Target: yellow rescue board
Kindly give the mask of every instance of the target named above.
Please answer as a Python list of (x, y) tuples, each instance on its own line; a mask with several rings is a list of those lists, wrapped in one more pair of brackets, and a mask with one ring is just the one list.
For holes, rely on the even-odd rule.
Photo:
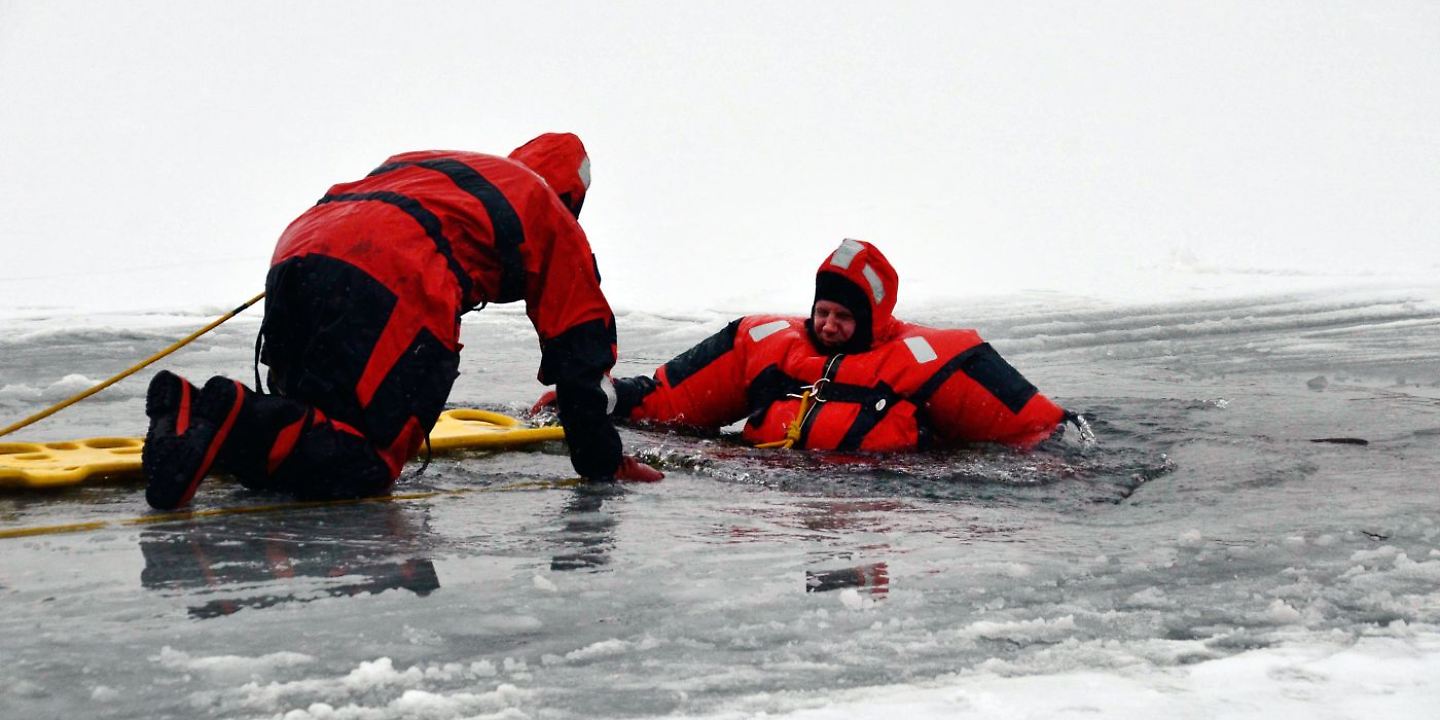
[[(143, 440), (123, 437), (100, 437), (79, 440), (39, 443), (17, 442), (0, 442), (0, 488), (45, 488), (78, 485), (92, 478), (120, 479), (140, 477)], [(517, 419), (498, 413), (475, 409), (456, 409), (443, 412), (430, 435), (432, 448), (438, 453), (466, 449), (508, 449), (540, 442), (565, 439), (561, 427), (528, 427)]]

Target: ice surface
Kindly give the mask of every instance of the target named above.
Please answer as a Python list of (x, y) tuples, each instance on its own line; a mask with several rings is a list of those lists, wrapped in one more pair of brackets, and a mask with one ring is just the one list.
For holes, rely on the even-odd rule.
[[(627, 428), (627, 445), (668, 472), (662, 484), (609, 489), (544, 488), (570, 472), (561, 448), (437, 458), (425, 475), (401, 480), (403, 490), (468, 490), (411, 502), (293, 510), (134, 526), (120, 522), (146, 513), (139, 491), (123, 485), (0, 498), (4, 528), (109, 521), (107, 529), (2, 540), (0, 646), (8, 663), (0, 716), (312, 718), (847, 717), (1238, 717), (1431, 718), (1440, 653), (1440, 405), (1440, 305), (1433, 290), (1353, 288), (1126, 305), (1099, 299), (989, 301), (919, 319), (974, 325), (1048, 394), (1092, 419), (1094, 446), (1064, 438), (1025, 455), (986, 447), (909, 456), (833, 457), (749, 451), (730, 440)], [(101, 377), (204, 320), (201, 315), (120, 316), (104, 320), (22, 319), (0, 364), (0, 404), (14, 416), (44, 407), (43, 389)], [(534, 334), (517, 308), (492, 308), (466, 321), (467, 358), (454, 401), (516, 412), (536, 396)], [(644, 372), (723, 325), (727, 313), (621, 314), (622, 374)], [(27, 439), (142, 432), (144, 373), (113, 388), (114, 401), (85, 404), (26, 431)], [(236, 323), (166, 361), (185, 375), (248, 374), (255, 324)], [(214, 509), (276, 502), (216, 480), (201, 487), (197, 506)], [(1367, 446), (1310, 443), (1316, 437), (1365, 437)], [(1319, 373), (1332, 379), (1322, 392), (1306, 386)]]

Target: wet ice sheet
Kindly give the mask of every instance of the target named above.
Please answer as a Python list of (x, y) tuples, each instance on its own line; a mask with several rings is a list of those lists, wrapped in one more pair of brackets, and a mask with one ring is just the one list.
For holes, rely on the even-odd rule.
[[(702, 716), (919, 717), (1104, 715), (1122, 717), (1288, 714), (1339, 717), (1428, 717), (1434, 702), (1440, 599), (1440, 469), (1435, 306), (1423, 297), (1365, 294), (1171, 305), (1131, 313), (1083, 305), (977, 316), (979, 327), (1047, 393), (1092, 416), (1102, 444), (1088, 453), (1062, 441), (1025, 455), (982, 449), (838, 465), (820, 456), (786, 460), (709, 439), (627, 430), (626, 442), (668, 470), (666, 482), (610, 492), (555, 486), (569, 468), (559, 449), (442, 459), (402, 490), (455, 491), (405, 502), (296, 510), (2, 541), (0, 646), (8, 662), (0, 716), (390, 718)], [(486, 323), (472, 326), (458, 398), (485, 398), (512, 411), (531, 399), (536, 352), (522, 315), (486, 312)], [(0, 499), (6, 527), (143, 516), (143, 501), (132, 488), (98, 487), (71, 493)], [(46, 385), (72, 372), (98, 377), (128, 355), (129, 329), (92, 339), (113, 349), (67, 363), (47, 341), (14, 345), (0, 366), (0, 384)], [(725, 317), (677, 319), (631, 314), (623, 342), (646, 368), (711, 332)], [(193, 373), (246, 368), (249, 338), (241, 327), (174, 365)], [(62, 437), (90, 427), (138, 425), (138, 392), (46, 430)], [(274, 502), (219, 482), (204, 485), (197, 503), (210, 509)], [(1366, 446), (1309, 442), (1331, 436), (1367, 438)]]
[[(27, 618), (25, 640), (11, 635), (13, 709), (88, 708), (101, 695), (117, 716), (263, 717), (298, 710), (326, 718), (325, 708), (373, 711), (372, 717), (409, 717), (423, 704), (437, 717), (464, 717), (511, 708), (530, 716), (575, 717), (776, 712), (849, 698), (838, 710), (894, 703), (894, 692), (853, 690), (904, 683), (953, 687), (930, 696), (952, 699), (957, 686), (983, 711), (975, 693), (1038, 711), (1031, 689), (1088, 686), (1099, 696), (1076, 693), (1068, 703), (1114, 710), (1166, 709), (1185, 702), (1155, 692), (1199, 695), (1198, 708), (1233, 701), (1234, 685), (1213, 685), (1206, 677), (1244, 678), (1256, 688), (1250, 703), (1309, 686), (1316, 702), (1370, 681), (1325, 669), (1327, 655), (1388, 659), (1387, 670), (1433, 667), (1434, 591), (1440, 571), (1435, 525), (1422, 521), (1369, 532), (1267, 535), (1228, 528), (1217, 538), (1209, 521), (1133, 525), (1107, 511), (1084, 519), (888, 498), (796, 498), (674, 475), (663, 485), (612, 496), (561, 490), (467, 495), (431, 503), (393, 504), (176, 525), (123, 535), (26, 541), (25, 554), (50, 559), (42, 567), (20, 568), (5, 604), (47, 611)], [(1390, 703), (1434, 693), (1424, 674), (1389, 676), (1370, 693)], [(850, 577), (821, 592), (807, 592), (808, 577)], [(56, 574), (57, 558), (83, 571)], [(1139, 699), (1109, 694), (1148, 687)]]

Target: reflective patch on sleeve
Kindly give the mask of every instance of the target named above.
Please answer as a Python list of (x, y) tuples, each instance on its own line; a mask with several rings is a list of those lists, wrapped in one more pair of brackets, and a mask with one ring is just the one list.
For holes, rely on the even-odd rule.
[(582, 160), (578, 169), (578, 173), (584, 187), (588, 190), (591, 184), (591, 170), (590, 159), (586, 155)]
[(842, 269), (848, 269), (853, 259), (865, 248), (857, 240), (847, 238), (841, 244), (834, 253), (831, 258), (830, 263)]
[(919, 364), (924, 364), (937, 359), (938, 355), (931, 345), (924, 337), (918, 336), (914, 336), (905, 339), (904, 342), (910, 350)]
[(784, 320), (777, 320), (750, 329), (749, 332), (752, 341), (758, 342), (771, 335), (789, 326), (789, 322)]
[(607, 374), (601, 378), (600, 384), (600, 388), (607, 398), (606, 415), (612, 415), (617, 407), (618, 397), (613, 381)]
[(879, 276), (868, 263), (862, 268), (862, 273), (868, 282), (870, 286), (874, 300), (877, 305), (883, 303), (886, 294), (883, 282)]

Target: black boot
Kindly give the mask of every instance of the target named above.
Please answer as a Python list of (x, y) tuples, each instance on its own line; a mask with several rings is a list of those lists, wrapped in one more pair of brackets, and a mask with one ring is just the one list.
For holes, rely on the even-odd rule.
[(163, 370), (153, 378), (147, 391), (146, 410), (150, 423), (142, 454), (142, 467), (148, 480), (146, 495), (148, 503), (156, 509), (171, 510), (188, 504), (199, 484), (211, 467), (230, 431), (242, 400), (238, 382), (218, 376), (211, 378), (200, 392), (181, 377)]
[(242, 407), (237, 416), (232, 429), (214, 464), (214, 471), (231, 475), (245, 487), (252, 490), (266, 490), (277, 489), (271, 465), (282, 462), (309, 425), (313, 411), (308, 405), (279, 396), (254, 393), (247, 388), (240, 388)]

